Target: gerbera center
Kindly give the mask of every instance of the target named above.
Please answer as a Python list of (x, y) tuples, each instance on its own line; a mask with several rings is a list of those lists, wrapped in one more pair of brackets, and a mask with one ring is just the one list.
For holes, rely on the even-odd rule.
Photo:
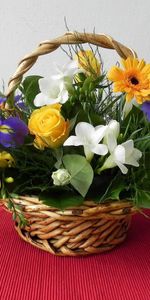
[(137, 85), (139, 82), (137, 78), (136, 77), (132, 77), (131, 76), (130, 81), (133, 85)]

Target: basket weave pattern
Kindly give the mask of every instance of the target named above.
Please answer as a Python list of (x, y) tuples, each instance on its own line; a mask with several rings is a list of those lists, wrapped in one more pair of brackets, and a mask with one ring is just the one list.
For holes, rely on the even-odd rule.
[[(19, 228), (19, 222), (17, 222), (15, 227), (20, 236), (26, 241), (39, 248), (57, 255), (69, 255), (74, 256), (100, 253), (109, 250), (125, 240), (130, 223), (131, 216), (136, 210), (136, 208), (132, 206), (132, 203), (127, 201), (121, 202), (115, 201), (111, 203), (97, 205), (92, 201), (85, 201), (82, 206), (65, 209), (65, 211), (61, 211), (56, 208), (49, 207), (41, 203), (38, 198), (30, 197), (21, 197), (20, 195), (19, 199), (13, 199), (14, 203), (20, 205), (21, 211), (28, 223), (24, 228)], [(136, 57), (136, 53), (131, 49), (114, 40), (112, 37), (104, 34), (68, 32), (62, 36), (52, 40), (43, 42), (31, 53), (23, 58), (20, 62), (16, 70), (16, 71), (10, 79), (6, 96), (11, 95), (21, 81), (23, 76), (35, 63), (39, 56), (53, 52), (62, 45), (78, 44), (89, 43), (101, 47), (109, 49), (114, 49), (119, 55), (121, 57), (125, 59), (129, 56)], [(5, 204), (7, 207), (7, 200), (5, 200)]]
[(132, 214), (136, 211), (131, 202), (116, 202), (96, 205), (93, 201), (85, 201), (83, 206), (69, 208), (64, 211), (59, 210), (41, 203), (37, 198), (20, 196), (20, 199), (13, 199), (14, 203), (20, 206), (22, 213), (27, 221), (27, 225), (21, 229), (17, 220), (15, 227), (18, 233), (24, 240), (37, 247), (53, 254), (61, 256), (65, 255), (72, 256), (92, 254), (96, 254), (110, 250), (122, 242), (123, 242), (126, 237), (130, 223)]

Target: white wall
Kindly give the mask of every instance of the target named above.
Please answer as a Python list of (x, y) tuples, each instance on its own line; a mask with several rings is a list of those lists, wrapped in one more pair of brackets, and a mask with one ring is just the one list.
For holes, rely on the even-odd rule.
[[(140, 58), (144, 58), (150, 62), (150, 0), (72, 0), (57, 0), (53, 1), (49, 0), (0, 0), (0, 79), (3, 78), (6, 84), (10, 76), (15, 70), (17, 64), (23, 56), (35, 48), (40, 41), (53, 38), (63, 34), (66, 31), (64, 21), (64, 17), (66, 17), (68, 25), (71, 31), (75, 30), (80, 31), (86, 30), (88, 32), (92, 32), (94, 28), (97, 33), (106, 33), (112, 36), (117, 40), (127, 45), (136, 50)], [(56, 53), (40, 59), (33, 69), (31, 73), (39, 73), (47, 76), (51, 68), (52, 61), (57, 60), (61, 60), (64, 54), (56, 51)], [(104, 57), (106, 64), (112, 60), (113, 56), (108, 49), (104, 51)]]

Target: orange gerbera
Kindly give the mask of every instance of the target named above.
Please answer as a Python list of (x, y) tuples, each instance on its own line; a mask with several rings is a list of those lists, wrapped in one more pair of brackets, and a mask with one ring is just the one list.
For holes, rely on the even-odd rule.
[(125, 92), (126, 94), (126, 101), (131, 101), (134, 97), (139, 104), (140, 104), (147, 100), (150, 100), (150, 64), (146, 64), (144, 60), (139, 60), (136, 58), (128, 57), (126, 60), (122, 59), (122, 64), (124, 68), (125, 69), (121, 69), (120, 67), (115, 66), (111, 68), (107, 75), (108, 79), (114, 82), (114, 87), (113, 91), (116, 92)]

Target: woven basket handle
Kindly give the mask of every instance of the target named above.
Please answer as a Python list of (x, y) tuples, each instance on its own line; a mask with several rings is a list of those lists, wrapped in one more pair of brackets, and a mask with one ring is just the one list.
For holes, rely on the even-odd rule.
[(6, 97), (8, 97), (16, 88), (20, 83), (24, 74), (34, 65), (37, 60), (39, 56), (50, 53), (57, 49), (58, 48), (62, 45), (73, 44), (77, 44), (88, 43), (99, 46), (100, 47), (111, 49), (115, 49), (119, 56), (125, 59), (129, 56), (136, 57), (136, 53), (131, 49), (114, 40), (113, 38), (109, 36), (104, 34), (86, 33), (71, 32), (67, 32), (66, 34), (55, 39), (48, 41), (41, 42), (37, 48), (30, 54), (25, 56), (20, 62), (15, 72), (11, 78), (10, 79), (8, 85), (8, 89), (6, 93)]

